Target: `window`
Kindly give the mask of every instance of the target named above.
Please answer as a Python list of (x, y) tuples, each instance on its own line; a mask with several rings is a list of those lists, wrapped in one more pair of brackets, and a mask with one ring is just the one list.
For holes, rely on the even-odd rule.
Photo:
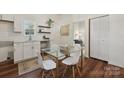
[(35, 34), (35, 26), (33, 22), (28, 21), (24, 21), (24, 32), (25, 36), (34, 36)]

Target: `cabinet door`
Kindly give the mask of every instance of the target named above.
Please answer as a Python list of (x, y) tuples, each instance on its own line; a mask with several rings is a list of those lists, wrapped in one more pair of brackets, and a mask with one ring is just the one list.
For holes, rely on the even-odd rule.
[(8, 48), (7, 47), (3, 47), (1, 48), (0, 49), (0, 62), (7, 60), (8, 52)]
[(15, 15), (14, 20), (14, 32), (21, 33), (23, 30), (23, 21), (21, 16), (17, 15)]
[(27, 59), (32, 58), (32, 44), (31, 46), (29, 45), (25, 45), (24, 48), (24, 59)]
[(90, 32), (90, 56), (94, 58), (99, 58), (99, 51), (100, 53), (99, 48), (100, 50), (99, 43), (99, 27), (100, 23), (99, 25), (99, 19), (93, 19), (92, 21), (91, 19)]
[(109, 55), (109, 51), (108, 53), (109, 47), (108, 43), (109, 41), (109, 16), (106, 16), (102, 17), (94, 19), (91, 20), (90, 31), (90, 55), (91, 57), (103, 60), (108, 61)]
[(100, 18), (100, 31), (99, 35), (100, 33), (99, 41), (100, 41), (99, 45), (100, 49), (99, 58), (100, 59), (107, 61), (108, 61), (109, 57), (109, 16), (104, 17)]
[(33, 52), (32, 50), (33, 57), (37, 57), (37, 52), (40, 52), (40, 42), (35, 42), (37, 43), (33, 43)]
[(14, 46), (15, 49), (14, 54), (14, 61), (16, 64), (19, 60), (20, 61), (24, 59), (24, 54), (23, 50), (24, 52), (24, 47), (22, 46)]
[(14, 16), (9, 14), (3, 14), (2, 16), (2, 20), (13, 21), (14, 21)]

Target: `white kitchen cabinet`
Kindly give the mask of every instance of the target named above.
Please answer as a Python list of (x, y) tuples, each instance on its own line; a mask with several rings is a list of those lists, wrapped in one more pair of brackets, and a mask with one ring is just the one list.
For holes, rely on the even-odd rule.
[(0, 48), (0, 62), (7, 60), (8, 52), (8, 47), (4, 47)]
[(2, 16), (2, 20), (10, 21), (14, 21), (14, 16), (9, 14), (3, 14)]
[(24, 43), (24, 59), (28, 59), (34, 57), (32, 56), (32, 52), (33, 46), (32, 48), (32, 43)]
[(21, 43), (17, 42), (19, 43), (14, 43), (15, 52), (14, 53), (14, 62), (17, 63), (27, 59), (29, 59), (37, 57), (37, 52), (40, 52), (40, 42), (19, 42)]
[(14, 62), (18, 62), (24, 59), (24, 51), (23, 53), (24, 49), (23, 43), (15, 43), (14, 46)]
[(37, 52), (41, 51), (40, 50), (40, 42), (34, 42), (33, 45), (33, 49), (32, 53), (33, 57), (37, 57)]
[(23, 20), (21, 16), (17, 15), (15, 15), (14, 18), (14, 32), (21, 33), (23, 30)]

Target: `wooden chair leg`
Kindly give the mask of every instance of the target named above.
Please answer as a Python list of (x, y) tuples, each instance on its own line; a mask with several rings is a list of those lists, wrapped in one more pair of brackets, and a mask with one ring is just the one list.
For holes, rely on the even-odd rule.
[(79, 68), (77, 64), (76, 66), (77, 70), (81, 78), (81, 73)]
[(51, 72), (54, 78), (55, 78), (55, 75), (53, 70), (51, 70)]
[(65, 68), (62, 76), (64, 77), (65, 74), (67, 69), (67, 64)]
[(42, 78), (44, 78), (44, 69), (42, 73)]
[(75, 78), (75, 68), (76, 67), (72, 66), (73, 78)]

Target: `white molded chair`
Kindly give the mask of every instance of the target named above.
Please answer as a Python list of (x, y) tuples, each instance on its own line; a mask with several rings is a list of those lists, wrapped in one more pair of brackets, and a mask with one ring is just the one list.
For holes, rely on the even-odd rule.
[(79, 51), (76, 51), (70, 54), (70, 57), (67, 58), (62, 61), (62, 63), (66, 65), (66, 66), (63, 73), (63, 78), (64, 76), (64, 75), (66, 72), (68, 66), (71, 66), (73, 75), (74, 78), (75, 76), (75, 70), (76, 68), (81, 78), (81, 73), (79, 68), (78, 65), (81, 54), (81, 53), (80, 49)]
[(56, 67), (56, 63), (52, 60), (43, 60), (41, 55), (42, 54), (38, 53), (38, 63), (40, 66), (42, 70), (43, 68), (42, 77), (46, 76), (45, 75), (45, 70), (47, 72), (51, 72), (54, 78), (55, 76), (53, 69), (57, 68)]

